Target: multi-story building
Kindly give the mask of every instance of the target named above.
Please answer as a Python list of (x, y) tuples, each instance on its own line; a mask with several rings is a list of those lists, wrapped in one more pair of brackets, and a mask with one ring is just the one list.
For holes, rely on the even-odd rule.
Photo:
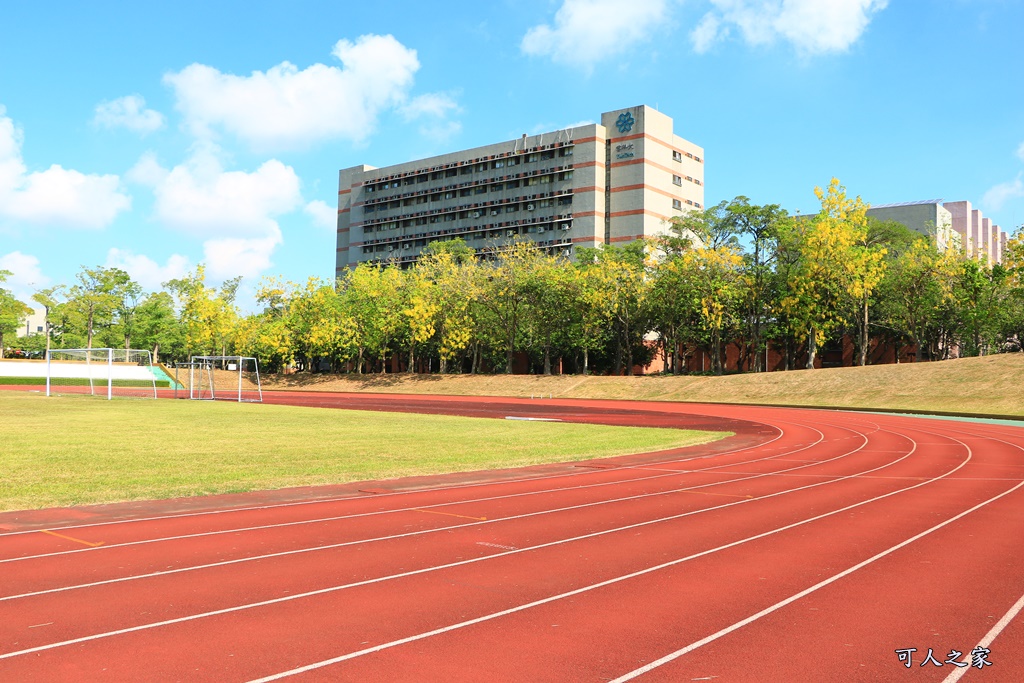
[(528, 238), (547, 251), (572, 255), (574, 248), (624, 243), (665, 231), (669, 219), (693, 208), (704, 208), (704, 149), (674, 134), (671, 118), (645, 105), (602, 114), (600, 122), (382, 168), (363, 165), (340, 170), (336, 266), (337, 275), (363, 262), (413, 263), (429, 242), (460, 238), (482, 255), (519, 235)]
[(867, 212), (868, 216), (883, 220), (893, 220), (924, 234), (934, 235), (939, 249), (956, 249), (993, 264), (1002, 262), (1008, 235), (976, 209), (972, 210), (970, 201), (947, 202), (931, 200), (872, 206)]

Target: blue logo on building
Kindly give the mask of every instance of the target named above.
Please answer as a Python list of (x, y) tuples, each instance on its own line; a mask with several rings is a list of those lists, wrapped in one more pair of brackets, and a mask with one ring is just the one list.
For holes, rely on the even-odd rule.
[(628, 133), (632, 128), (635, 122), (635, 120), (630, 112), (623, 112), (618, 118), (616, 122), (616, 126), (620, 134)]

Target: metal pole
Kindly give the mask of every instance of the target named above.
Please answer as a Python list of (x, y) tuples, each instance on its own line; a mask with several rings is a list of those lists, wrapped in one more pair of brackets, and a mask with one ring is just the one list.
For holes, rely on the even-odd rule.
[(237, 361), (238, 365), (238, 402), (242, 402), (242, 366), (241, 357), (238, 357)]
[(259, 376), (258, 365), (258, 361), (255, 357), (253, 358), (254, 364), (254, 368), (256, 373), (257, 381), (257, 388), (259, 397), (259, 401), (262, 402), (262, 394), (261, 381)]
[(49, 397), (51, 396), (51, 353), (49, 349), (47, 349), (46, 354), (47, 371), (46, 378), (46, 396)]
[(107, 396), (108, 400), (112, 400), (112, 383), (113, 379), (112, 375), (113, 363), (113, 348), (107, 349), (108, 357), (108, 378), (107, 376), (108, 389)]

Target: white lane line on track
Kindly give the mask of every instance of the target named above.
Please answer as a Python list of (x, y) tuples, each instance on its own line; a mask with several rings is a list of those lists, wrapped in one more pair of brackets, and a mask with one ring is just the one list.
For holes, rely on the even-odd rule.
[[(0, 564), (75, 554), (96, 550), (108, 551), (112, 549), (170, 541), (191, 539), (252, 531), (256, 531), (330, 522), (391, 514), (419, 509), (429, 509), (470, 503), (489, 502), (498, 500), (603, 487), (666, 478), (680, 474), (674, 471), (668, 474), (614, 480), (574, 486), (553, 488), (472, 499), (467, 499), (401, 508), (392, 508), (367, 512), (292, 521), (246, 527), (238, 527), (171, 536), (144, 539), (119, 543), (110, 543), (93, 548), (81, 548), (0, 559)], [(762, 457), (737, 463), (717, 465), (688, 471), (685, 473), (704, 472), (738, 465), (777, 459), (779, 455)], [(818, 434), (816, 441), (787, 452), (794, 453), (811, 448), (824, 441), (824, 434), (813, 427), (805, 427)], [(753, 446), (724, 452), (720, 455), (741, 453), (758, 447)], [(784, 432), (780, 430), (780, 434), (773, 441), (783, 437)], [(704, 458), (700, 456), (679, 462)], [(555, 475), (555, 479), (564, 475)], [(721, 484), (730, 482), (717, 482)]]
[[(1022, 596), (1003, 616), (981, 640), (977, 645), (986, 649), (1005, 628), (1024, 608), (1024, 596)], [(969, 668), (956, 667), (941, 683), (955, 683), (960, 680)]]
[[(200, 511), (165, 515), (60, 526), (48, 528), (56, 531), (179, 519), (197, 517), (324, 504), (326, 505), (364, 499), (354, 493), (343, 496), (310, 500), (293, 501), (263, 505)], [(378, 494), (374, 498), (379, 499), (424, 493), (453, 491), (499, 484), (526, 483), (602, 473), (602, 471), (580, 470), (554, 474), (503, 480), (470, 483), (457, 485), (422, 488)], [(655, 461), (651, 465), (675, 463), (733, 454), (761, 447), (779, 440), (785, 435), (784, 431), (774, 425), (735, 418), (720, 418), (755, 424), (773, 429), (779, 432), (776, 436), (761, 443), (745, 447), (702, 456)], [(39, 529), (0, 532), (0, 538), (37, 533)], [(714, 417), (716, 416), (696, 415), (700, 417)], [(791, 424), (795, 423), (780, 420), (780, 422)], [(682, 413), (688, 416), (696, 414)], [(682, 449), (665, 449), (671, 451)]]
[[(701, 640), (615, 679), (612, 683), (622, 683), (648, 672), (746, 625), (823, 587), (882, 557), (887, 555), (953, 522), (970, 513), (1003, 497), (1024, 486), (1024, 480), (1002, 493), (967, 510), (869, 559), (801, 592)], [(981, 641), (981, 646), (986, 647), (1020, 610), (1024, 603), (1023, 596)], [(952, 429), (947, 431), (979, 439), (989, 439), (1001, 442), (1024, 452), (1021, 446), (997, 438), (980, 436), (968, 431)], [(966, 668), (956, 668), (942, 683), (954, 683), (966, 672)], [(965, 443), (964, 445), (970, 452), (970, 447)]]
[[(843, 508), (721, 546), (642, 570), (538, 600), (522, 605), (368, 648), (250, 681), (250, 683), (264, 683), (304, 673), (363, 656), (481, 623), (635, 578), (725, 549), (730, 548), (854, 508), (932, 483), (965, 466), (972, 458), (971, 448), (959, 441), (967, 451), (967, 458), (953, 470), (932, 480), (850, 505)], [(887, 550), (841, 573), (845, 575), (949, 523), (973, 510), (1010, 493), (1011, 489), (973, 508)], [(625, 681), (649, 670), (638, 670), (612, 682)], [(726, 634), (724, 630), (708, 638), (715, 639)], [(820, 583), (818, 587), (837, 579), (840, 575)], [(803, 596), (799, 594), (786, 600), (790, 602)], [(730, 630), (741, 627), (735, 624)], [(1024, 486), (1024, 481), (1016, 487)], [(653, 668), (652, 663), (646, 666)]]
[[(559, 508), (555, 508), (512, 516), (401, 533), (384, 536), (253, 556), (217, 562), (91, 582), (0, 597), (0, 602), (99, 586), (170, 575), (249, 562), (327, 550), (368, 543), (406, 538), (470, 527), (522, 519), (560, 512), (582, 509), (601, 505), (685, 492), (764, 477), (769, 474), (756, 473), (749, 476), (722, 482), (717, 482), (656, 492), (603, 500)], [(844, 458), (858, 451), (869, 443), (866, 439), (856, 450), (846, 452), (831, 459), (814, 462), (821, 464)], [(804, 449), (811, 447), (824, 440), (824, 433), (812, 428), (819, 433), (820, 439)], [(908, 457), (913, 449), (903, 457), (884, 466), (888, 466)], [(789, 468), (798, 469), (811, 465)], [(851, 478), (858, 475), (850, 475), (846, 478)], [(567, 489), (555, 489), (559, 492)]]
[[(798, 600), (906, 546), (1019, 489), (1024, 486), (1023, 481), (1010, 489), (908, 539), (794, 595), (711, 635), (613, 680), (611, 683), (624, 683), (676, 659), (698, 648), (733, 632)], [(946, 681), (959, 679), (947, 677)], [(964, 670), (958, 671), (962, 675)]]
[[(471, 559), (454, 562), (312, 591), (155, 622), (57, 642), (2, 654), (0, 660), (159, 627), (195, 621), (204, 618), (237, 612), (336, 592), (344, 590), (476, 563), (624, 531), (682, 518), (714, 510), (745, 504), (839, 481), (835, 480), (813, 484), (767, 495), (756, 499), (745, 499), (707, 508), (584, 535)], [(970, 448), (960, 442), (968, 451), (967, 458), (955, 468), (926, 482), (894, 491), (829, 512), (672, 561), (536, 602), (445, 628), (438, 633), (494, 618), (635, 577), (775, 534), (865, 505), (942, 479), (965, 466), (971, 459)], [(916, 450), (916, 441), (905, 435), (898, 435), (914, 443), (913, 448), (902, 458), (874, 469), (882, 469), (911, 456)], [(422, 634), (398, 643), (410, 642), (427, 636)], [(864, 443), (846, 454), (858, 452), (868, 442)], [(377, 650), (365, 650), (363, 654)]]

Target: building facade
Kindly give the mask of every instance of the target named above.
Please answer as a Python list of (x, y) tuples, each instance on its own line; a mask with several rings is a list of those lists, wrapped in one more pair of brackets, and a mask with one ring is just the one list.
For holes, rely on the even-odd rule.
[(704, 206), (704, 150), (674, 133), (672, 119), (650, 107), (638, 106), (602, 114), (600, 122), (382, 168), (361, 165), (339, 171), (339, 187), (336, 268), (337, 275), (364, 262), (413, 263), (430, 242), (460, 238), (482, 256), (521, 235), (547, 251), (572, 256), (574, 248), (625, 243), (665, 231), (669, 218)]
[(1008, 235), (977, 209), (972, 209), (970, 201), (944, 202), (940, 199), (872, 206), (867, 212), (868, 216), (883, 220), (893, 220), (924, 234), (935, 235), (938, 248), (944, 250), (948, 248), (962, 250), (969, 255), (986, 261), (991, 264), (1002, 263)]

